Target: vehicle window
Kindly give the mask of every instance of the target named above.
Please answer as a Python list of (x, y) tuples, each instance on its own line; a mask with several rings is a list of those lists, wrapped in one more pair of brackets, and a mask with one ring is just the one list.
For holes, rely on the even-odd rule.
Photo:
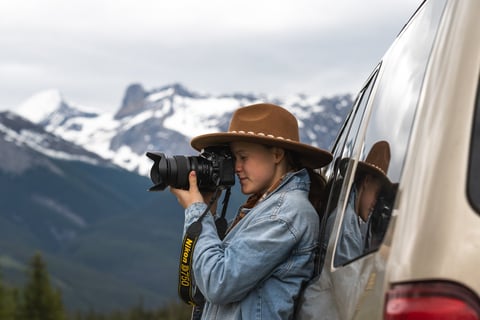
[(471, 204), (479, 214), (480, 212), (480, 78), (479, 83), (477, 88), (476, 107), (473, 126), (472, 136), (471, 141), (470, 158), (468, 178), (468, 184), (467, 191)]
[(357, 139), (361, 152), (358, 158), (350, 156), (352, 147), (346, 143), (339, 164), (339, 172), (352, 173), (344, 202), (340, 199), (335, 211), (342, 211), (341, 225), (334, 257), (334, 266), (342, 265), (379, 248), (388, 227), (398, 185), (400, 179), (421, 88), (437, 28), (445, 5), (445, 1), (431, 1), (425, 6), (397, 40), (385, 57), (377, 87), (374, 93), (369, 116), (364, 118), (368, 121), (364, 137)]
[(340, 168), (341, 160), (348, 157), (352, 157), (353, 149), (360, 127), (362, 120), (364, 116), (367, 102), (378, 74), (379, 65), (372, 74), (364, 87), (358, 95), (354, 103), (351, 111), (347, 117), (343, 126), (336, 140), (333, 150), (333, 160), (330, 165), (326, 170), (326, 177), (328, 178), (329, 196), (328, 204), (322, 222), (322, 229), (323, 241), (321, 265), (323, 264), (324, 256), (332, 228), (336, 213), (335, 209), (339, 200), (341, 188), (344, 180), (343, 177), (344, 173)]

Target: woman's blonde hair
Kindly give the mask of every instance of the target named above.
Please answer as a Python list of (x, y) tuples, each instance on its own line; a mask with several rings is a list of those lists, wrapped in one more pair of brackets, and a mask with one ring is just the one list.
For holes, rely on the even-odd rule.
[(285, 149), (285, 155), (287, 162), (291, 169), (297, 171), (303, 168), (307, 169), (310, 179), (310, 188), (308, 197), (310, 202), (317, 212), (320, 218), (323, 214), (326, 201), (325, 189), (326, 187), (326, 180), (323, 175), (319, 171), (303, 165), (298, 156), (293, 152)]

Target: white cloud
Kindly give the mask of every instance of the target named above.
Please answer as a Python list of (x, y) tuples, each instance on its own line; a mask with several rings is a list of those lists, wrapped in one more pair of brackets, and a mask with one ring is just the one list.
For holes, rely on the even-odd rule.
[(0, 87), (10, 93), (0, 97), (0, 109), (10, 108), (37, 92), (52, 87), (57, 88), (70, 100), (83, 104), (117, 109), (125, 86), (133, 82), (143, 83), (147, 87), (159, 86), (172, 82), (182, 82), (196, 90), (220, 93), (232, 91), (274, 93), (310, 92), (323, 89), (326, 94), (356, 90), (392, 41), (397, 33), (419, 4), (420, 0), (368, 0), (363, 1), (345, 0), (328, 1), (324, 0), (181, 0), (169, 1), (147, 0), (20, 0), (16, 1), (0, 1), (0, 39), (2, 46), (0, 53)]

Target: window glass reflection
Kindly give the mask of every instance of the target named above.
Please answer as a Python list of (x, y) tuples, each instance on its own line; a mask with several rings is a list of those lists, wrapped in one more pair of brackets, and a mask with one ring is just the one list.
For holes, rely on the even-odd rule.
[(352, 111), (346, 121), (345, 125), (340, 133), (333, 151), (334, 158), (331, 164), (327, 169), (326, 177), (330, 177), (329, 184), (330, 195), (326, 212), (322, 220), (322, 226), (324, 238), (321, 259), (323, 265), (323, 258), (327, 248), (328, 240), (331, 234), (333, 224), (337, 212), (336, 209), (338, 203), (341, 190), (344, 180), (344, 170), (345, 166), (341, 159), (352, 157), (353, 149), (362, 122), (364, 118), (367, 102), (375, 83), (379, 67), (378, 67), (371, 76), (367, 84), (359, 94), (353, 106)]
[[(348, 148), (346, 143), (340, 170), (346, 172), (349, 166), (356, 164), (356, 169), (345, 202), (342, 206), (340, 200), (335, 211), (343, 210), (341, 223), (334, 260), (334, 266), (342, 265), (378, 248), (387, 229), (406, 154), (415, 114), (425, 73), (437, 28), (446, 1), (430, 1), (422, 10), (391, 48), (382, 66), (381, 78), (376, 89), (364, 137)], [(357, 162), (347, 156), (355, 144), (361, 143), (361, 152)], [(333, 229), (334, 217), (327, 221), (327, 230)]]
[[(389, 200), (393, 198), (394, 189), (394, 185), (389, 179), (387, 175), (391, 159), (390, 144), (386, 141), (379, 141), (373, 145), (365, 160), (358, 162), (354, 180), (352, 184), (345, 209), (339, 241), (337, 245), (334, 265), (342, 265), (355, 258), (376, 247), (382, 241), (390, 216), (391, 208)], [(340, 167), (340, 171), (345, 171), (349, 163), (352, 159), (347, 158), (342, 160)], [(327, 228), (332, 228), (333, 218), (327, 222)]]

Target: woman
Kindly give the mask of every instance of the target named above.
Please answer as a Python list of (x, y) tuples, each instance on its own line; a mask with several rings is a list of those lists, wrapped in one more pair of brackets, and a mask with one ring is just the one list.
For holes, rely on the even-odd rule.
[[(201, 290), (206, 300), (202, 319), (289, 319), (293, 317), (295, 300), (303, 284), (312, 277), (316, 248), (318, 244), (319, 218), (317, 212), (325, 181), (312, 170), (327, 165), (333, 157), (329, 152), (299, 142), (299, 132), (296, 118), (286, 110), (276, 105), (263, 103), (240, 108), (233, 114), (228, 132), (202, 135), (192, 139), (191, 146), (200, 151), (208, 146), (229, 145), (235, 159), (235, 172), (240, 182), (242, 193), (250, 196), (230, 226), (224, 239), (220, 239), (216, 232), (213, 216), (208, 214), (202, 221), (202, 231), (198, 239), (193, 256), (193, 270), (197, 287)], [(196, 176), (193, 170), (189, 176), (190, 190), (170, 189), (185, 209), (185, 230), (203, 213), (207, 205), (197, 186)]]
[[(391, 156), (389, 143), (386, 141), (378, 141), (373, 145), (364, 161), (359, 161), (342, 222), (342, 227), (340, 236), (335, 253), (334, 265), (336, 266), (345, 264), (354, 259), (357, 258), (375, 246), (378, 241), (378, 232), (383, 237), (384, 230), (378, 230), (373, 234), (370, 228), (372, 215), (381, 191), (391, 193), (393, 186), (387, 175)], [(325, 251), (328, 244), (330, 234), (332, 231), (337, 211), (335, 210), (327, 219), (325, 240), (323, 244)], [(346, 169), (348, 162), (353, 160), (347, 158), (342, 161), (341, 169), (343, 174)]]

